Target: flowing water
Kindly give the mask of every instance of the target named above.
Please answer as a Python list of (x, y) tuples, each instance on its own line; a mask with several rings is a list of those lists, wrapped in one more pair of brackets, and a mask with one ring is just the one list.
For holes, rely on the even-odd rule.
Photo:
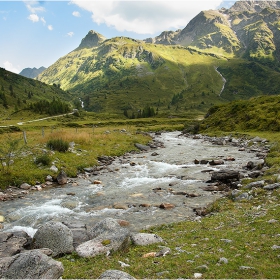
[[(246, 152), (238, 151), (238, 147), (228, 146), (217, 146), (201, 139), (193, 139), (183, 136), (179, 136), (180, 132), (169, 132), (156, 137), (156, 139), (163, 142), (165, 147), (150, 151), (137, 154), (132, 154), (117, 158), (110, 166), (110, 170), (104, 169), (99, 175), (73, 179), (74, 182), (61, 186), (43, 189), (43, 191), (32, 192), (23, 198), (12, 201), (1, 202), (0, 214), (5, 216), (4, 230), (24, 230), (32, 236), (40, 225), (51, 220), (71, 223), (80, 222), (91, 225), (106, 217), (110, 217), (129, 221), (131, 229), (136, 230), (154, 225), (169, 223), (195, 217), (194, 208), (207, 205), (221, 196), (220, 192), (206, 192), (201, 189), (207, 185), (205, 181), (209, 180), (212, 174), (207, 171), (227, 168), (240, 170), (248, 161), (256, 159), (254, 155)], [(214, 167), (207, 165), (194, 165), (194, 159), (226, 158), (230, 156), (235, 157), (235, 161), (228, 161), (223, 165)], [(170, 210), (164, 210), (159, 208), (160, 203), (172, 203), (176, 207)], [(189, 194), (195, 194), (196, 197), (182, 195), (183, 191)], [(99, 180), (103, 184), (94, 184), (94, 180)], [(158, 155), (152, 156), (155, 151)]]

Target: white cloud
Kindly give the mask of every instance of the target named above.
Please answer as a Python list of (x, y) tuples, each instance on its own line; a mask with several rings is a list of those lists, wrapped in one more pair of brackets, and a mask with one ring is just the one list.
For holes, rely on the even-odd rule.
[(48, 28), (51, 32), (53, 30), (53, 26), (52, 25), (48, 25)]
[(74, 32), (69, 32), (68, 31), (67, 36), (72, 37), (74, 34)]
[(13, 66), (13, 64), (8, 61), (5, 61), (3, 64), (5, 69), (12, 72), (17, 73), (21, 72), (20, 71), (17, 67)]
[(161, 1), (157, 0), (151, 1), (99, 1), (94, 0), (88, 1), (72, 0), (72, 3), (92, 13), (92, 20), (98, 24), (105, 24), (110, 27), (112, 27), (119, 31), (129, 31), (141, 34), (154, 34), (166, 30), (184, 28), (190, 20), (202, 10), (216, 9), (223, 1), (221, 0), (198, 0), (192, 1), (186, 0), (182, 1)]
[(27, 8), (30, 12), (34, 14), (40, 12), (44, 12), (45, 10), (45, 8), (41, 6), (37, 6), (40, 4), (38, 1), (24, 1), (25, 4)]
[(44, 17), (41, 17), (40, 19), (43, 24), (45, 25), (46, 23), (46, 19), (45, 21)]
[(75, 11), (71, 14), (76, 17), (80, 17), (81, 16), (79, 12), (77, 11)]
[(37, 14), (30, 14), (28, 18), (30, 20), (33, 22), (38, 22), (39, 20), (39, 18)]

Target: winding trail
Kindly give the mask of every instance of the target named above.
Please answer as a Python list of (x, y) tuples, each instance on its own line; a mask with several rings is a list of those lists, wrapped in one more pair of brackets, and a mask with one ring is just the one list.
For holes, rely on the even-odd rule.
[[(74, 114), (74, 112), (69, 113), (65, 114), (64, 114), (52, 116), (39, 119), (32, 120), (24, 122), (18, 122), (17, 125), (22, 125), (24, 124), (36, 122), (48, 119), (54, 118), (61, 117)], [(5, 128), (10, 127), (15, 125), (8, 125), (6, 126), (0, 126), (0, 128)]]

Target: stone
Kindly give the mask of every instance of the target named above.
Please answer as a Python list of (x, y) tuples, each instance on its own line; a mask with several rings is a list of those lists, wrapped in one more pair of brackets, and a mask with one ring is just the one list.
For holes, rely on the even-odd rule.
[(95, 239), (94, 238), (104, 234), (117, 231), (121, 229), (121, 227), (117, 220), (112, 218), (107, 218), (99, 222), (91, 228), (88, 231), (89, 236), (91, 239)]
[(53, 252), (53, 257), (59, 256), (65, 254), (74, 252), (73, 241), (73, 233), (68, 227), (63, 224), (59, 222), (47, 222), (38, 229), (33, 238), (33, 242), (32, 247), (33, 249), (46, 248), (50, 248)]
[(218, 263), (221, 264), (227, 264), (228, 263), (228, 259), (224, 257), (220, 258), (220, 259)]
[(278, 189), (280, 187), (280, 183), (273, 183), (275, 184), (270, 184), (263, 187), (263, 189), (267, 190), (271, 190)]
[(252, 199), (251, 198), (251, 196), (246, 192), (241, 194), (235, 198), (235, 201), (248, 200)]
[(128, 208), (128, 206), (124, 204), (117, 203), (116, 202), (113, 206), (114, 209), (127, 210)]
[(3, 223), (5, 220), (4, 216), (0, 215), (0, 223)]
[(41, 250), (32, 250), (23, 252), (11, 257), (6, 257), (1, 259), (0, 266), (0, 278), (7, 279), (57, 279), (61, 277), (64, 271), (62, 263), (54, 260), (40, 251)]
[(61, 170), (57, 177), (57, 181), (59, 185), (62, 185), (67, 183), (67, 173), (66, 175), (65, 171)]
[(130, 243), (130, 232), (126, 229), (121, 227), (118, 231), (104, 233), (95, 238), (88, 241), (79, 245), (76, 249), (77, 254), (81, 257), (93, 257), (97, 255), (104, 254), (108, 253), (106, 252), (116, 251), (121, 250), (119, 251), (125, 250), (127, 249)]
[(27, 190), (29, 190), (31, 187), (32, 186), (27, 183), (24, 183), (20, 185), (20, 189)]
[(239, 180), (240, 176), (240, 173), (238, 171), (232, 170), (222, 170), (214, 172), (213, 172), (211, 177), (211, 181), (215, 181), (228, 182), (230, 180), (235, 180), (233, 179)]
[(168, 247), (163, 246), (161, 250), (160, 251), (156, 253), (156, 257), (164, 257), (169, 254), (171, 253), (171, 249)]
[(205, 272), (210, 269), (208, 267), (207, 265), (202, 265), (197, 267), (196, 266), (196, 270), (198, 270), (200, 272)]
[(99, 279), (137, 279), (135, 278), (129, 274), (123, 271), (115, 270), (108, 270), (104, 272), (99, 276), (98, 280)]
[(141, 233), (137, 233), (135, 234), (131, 234), (131, 236), (130, 237), (133, 244), (141, 246), (145, 246), (151, 244), (160, 243), (165, 241), (159, 236), (155, 234)]
[(280, 246), (276, 245), (274, 245), (270, 248), (273, 250), (280, 250)]
[(174, 205), (170, 203), (161, 203), (159, 207), (161, 209), (169, 210), (175, 208), (175, 205)]
[(102, 184), (102, 181), (98, 180), (94, 180), (93, 183), (94, 184), (98, 185)]
[(137, 143), (134, 144), (135, 146), (136, 147), (140, 150), (143, 151), (149, 151), (151, 148), (149, 146)]
[(249, 183), (246, 187), (245, 185), (245, 189), (260, 188), (262, 188), (264, 186), (265, 182), (264, 180), (260, 181)]
[(58, 168), (54, 165), (53, 164), (50, 168), (50, 170), (56, 173), (58, 172)]
[(53, 180), (53, 179), (51, 175), (47, 175), (45, 179), (47, 182), (52, 182)]
[(213, 160), (208, 163), (211, 165), (223, 165), (224, 163), (224, 161), (219, 159), (217, 160)]
[(28, 239), (22, 236), (17, 236), (10, 232), (0, 232), (0, 258), (9, 257), (10, 257), (19, 253), (25, 250), (25, 245), (29, 244), (28, 243)]

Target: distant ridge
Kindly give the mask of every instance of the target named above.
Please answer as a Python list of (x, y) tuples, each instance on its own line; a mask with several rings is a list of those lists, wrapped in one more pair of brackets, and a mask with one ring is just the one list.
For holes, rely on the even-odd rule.
[(29, 78), (35, 78), (45, 70), (46, 68), (42, 66), (43, 67), (38, 68), (38, 69), (34, 67), (35, 68), (26, 68), (22, 70), (19, 74), (19, 75)]

